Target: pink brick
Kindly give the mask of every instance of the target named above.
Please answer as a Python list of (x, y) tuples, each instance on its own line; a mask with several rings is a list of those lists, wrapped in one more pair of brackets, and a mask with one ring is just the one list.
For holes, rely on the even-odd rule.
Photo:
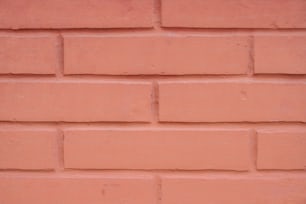
[(249, 61), (249, 51), (248, 38), (241, 36), (208, 36), (204, 37), (194, 36), (172, 36), (168, 37), (164, 36), (144, 37), (105, 37), (65, 36), (65, 74), (96, 74), (119, 75), (153, 74), (166, 75), (201, 74), (242, 74), (247, 72)]
[(306, 199), (306, 177), (283, 178), (279, 177), (269, 178), (263, 178), (259, 177), (255, 178), (250, 177), (248, 178), (229, 178), (219, 177), (211, 178), (195, 176), (183, 177), (168, 176), (162, 178), (162, 204), (167, 204), (190, 203), (194, 204), (213, 203), (225, 203), (229, 204), (246, 203), (250, 204), (289, 203), (302, 204)]
[(269, 36), (256, 36), (255, 39), (255, 73), (266, 73), (297, 74), (306, 74), (306, 50), (305, 46), (306, 42), (306, 36), (300, 36), (288, 35), (278, 36), (273, 35)]
[(257, 163), (257, 167), (260, 169), (306, 169), (306, 130), (302, 131), (288, 131), (258, 132), (258, 138)]
[(0, 36), (0, 74), (54, 74), (56, 69), (59, 67), (60, 63), (58, 58), (58, 54), (57, 41), (56, 37), (48, 36), (31, 36), (27, 35), (21, 36), (15, 36), (10, 35), (6, 36)]
[(218, 83), (208, 82), (204, 83), (196, 82), (183, 82), (179, 83), (165, 82), (159, 84), (159, 117), (160, 121), (180, 122), (239, 122), (248, 121), (252, 122), (267, 121), (306, 121), (306, 88), (305, 84), (280, 83), (266, 83), (260, 82), (255, 83), (231, 82)]
[(218, 0), (162, 0), (162, 25), (165, 27), (187, 27), (210, 28), (306, 28), (306, 0), (270, 0), (266, 1), (256, 0), (246, 0), (238, 1)]
[(123, 0), (92, 0), (88, 1), (80, 0), (67, 1), (57, 0), (2, 0), (0, 10), (1, 21), (0, 22), (0, 28), (11, 28), (15, 29), (24, 28), (102, 28), (147, 27), (152, 27), (152, 12), (153, 0), (131, 0), (127, 1)]
[(0, 95), (2, 96), (0, 102), (0, 120), (5, 121), (69, 121), (73, 122), (104, 121), (148, 121), (151, 113), (150, 107), (151, 93), (151, 86), (146, 83), (114, 83), (74, 82), (2, 82), (0, 85)]
[(37, 204), (41, 203), (48, 204), (70, 203), (77, 204), (82, 204), (86, 203), (90, 204), (113, 203), (138, 204), (155, 204), (156, 187), (152, 178), (148, 176), (75, 176), (71, 175), (69, 176), (52, 177), (40, 176), (36, 177), (4, 176), (0, 177), (0, 203), (7, 204), (15, 204), (26, 203)]
[(0, 169), (54, 169), (56, 162), (56, 131), (42, 131), (12, 130), (8, 130), (0, 129)]
[(247, 170), (250, 162), (249, 147), (249, 139), (247, 131), (209, 131), (161, 130), (71, 130), (65, 131), (65, 168), (88, 169), (220, 169)]

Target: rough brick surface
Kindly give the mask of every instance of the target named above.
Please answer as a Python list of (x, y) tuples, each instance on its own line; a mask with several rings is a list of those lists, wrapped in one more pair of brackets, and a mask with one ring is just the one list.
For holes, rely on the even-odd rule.
[(195, 122), (225, 122), (250, 121), (254, 122), (259, 121), (306, 121), (306, 84), (256, 83), (181, 83), (174, 83), (168, 82), (159, 84), (159, 89), (160, 121)]
[(38, 0), (2, 0), (0, 10), (0, 28), (11, 28), (15, 29), (22, 28), (104, 28), (139, 27), (151, 27), (152, 23), (153, 1), (149, 0), (128, 0), (130, 1), (114, 0), (110, 1), (106, 0), (92, 0), (88, 1), (80, 0), (67, 1), (55, 0), (46, 0), (42, 1)]
[(250, 162), (249, 147), (249, 139), (247, 131), (185, 131), (181, 130), (169, 131), (153, 131), (149, 130), (141, 131), (87, 131), (65, 131), (65, 138), (64, 150), (65, 158), (65, 167), (69, 168), (90, 169), (224, 169), (247, 170)]
[(225, 203), (230, 204), (243, 203), (256, 204), (279, 203), (303, 203), (306, 199), (306, 178), (282, 178), (278, 177), (266, 179), (264, 178), (220, 178), (190, 177), (166, 177), (168, 176), (162, 178), (162, 204), (193, 203), (193, 204), (212, 203)]
[(148, 121), (150, 117), (150, 96), (151, 88), (149, 84), (143, 83), (138, 84), (124, 83), (68, 83), (46, 82), (42, 83), (38, 82), (24, 83), (4, 82), (0, 84), (0, 94), (2, 97), (0, 101), (0, 120), (5, 121), (72, 121), (77, 122), (86, 121)]
[(65, 203), (83, 204), (86, 203), (94, 204), (109, 203), (143, 204), (143, 203), (154, 204), (156, 203), (155, 193), (155, 184), (151, 176), (124, 176), (112, 175), (110, 176), (94, 176), (80, 177), (74, 176), (48, 177), (4, 177), (0, 177), (0, 199), (0, 203), (18, 204), (23, 203), (42, 203), (46, 204)]
[(297, 35), (289, 36), (284, 35), (282, 36), (268, 35), (270, 36), (256, 36), (254, 45), (255, 49), (255, 55), (254, 53), (255, 61), (255, 73), (272, 73), (295, 74), (306, 74), (306, 50), (305, 46), (306, 42), (306, 36), (295, 36)]
[(0, 129), (0, 169), (54, 169), (56, 164), (56, 131), (48, 131), (44, 130), (38, 131), (34, 131), (10, 130)]
[(187, 1), (183, 0), (162, 0), (162, 25), (166, 27), (192, 27), (215, 28), (306, 28), (306, 15), (305, 11), (306, 7), (306, 2), (303, 0), (271, 0), (265, 1), (247, 0), (237, 1), (215, 0), (191, 0)]
[(258, 138), (257, 163), (257, 167), (260, 169), (306, 169), (306, 130), (301, 130), (299, 131), (290, 131), (282, 132), (278, 131), (266, 132), (258, 132)]
[(247, 37), (235, 37), (231, 36), (227, 37), (216, 36), (204, 37), (191, 36), (185, 37), (178, 37), (174, 36), (168, 37), (163, 36), (145, 37), (77, 37), (65, 37), (65, 74), (95, 74), (126, 75), (148, 74), (171, 75), (196, 74), (242, 74), (247, 72), (249, 61), (249, 42)]
[(54, 74), (56, 69), (60, 66), (58, 59), (58, 45), (56, 37), (46, 36), (34, 36), (36, 35), (16, 36), (11, 35), (1, 36), (0, 34), (0, 74)]

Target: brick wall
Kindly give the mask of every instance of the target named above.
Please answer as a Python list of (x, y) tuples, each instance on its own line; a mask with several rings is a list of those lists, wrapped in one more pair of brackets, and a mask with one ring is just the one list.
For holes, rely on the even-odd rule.
[(306, 204), (306, 0), (300, 0), (227, 0), (65, 0), (1, 0), (0, 5), (0, 204), (102, 204), (201, 204), (205, 203), (250, 204)]

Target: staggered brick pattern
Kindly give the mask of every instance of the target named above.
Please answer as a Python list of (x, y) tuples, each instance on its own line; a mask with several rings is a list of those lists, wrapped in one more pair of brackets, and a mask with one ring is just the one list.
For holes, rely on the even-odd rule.
[(85, 204), (204, 204), (247, 204), (306, 204), (306, 0), (300, 0), (139, 0), (45, 0), (1, 0), (0, 5), (0, 204)]

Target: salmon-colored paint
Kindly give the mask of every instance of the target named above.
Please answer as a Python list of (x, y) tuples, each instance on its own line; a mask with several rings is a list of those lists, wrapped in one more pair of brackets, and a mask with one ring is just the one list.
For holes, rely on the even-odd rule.
[(306, 204), (306, 0), (56, 0), (1, 0), (0, 5), (0, 204), (187, 204)]
[(144, 175), (140, 174), (124, 176), (120, 175), (94, 175), (86, 176), (71, 174), (72, 175), (53, 176), (49, 175), (35, 176), (8, 176), (0, 178), (0, 193), (1, 191), (0, 203), (8, 203), (12, 204), (23, 203), (39, 203), (52, 204), (69, 203), (80, 204), (89, 203), (93, 204), (110, 203), (124, 203), (129, 204), (140, 203), (155, 204), (156, 188), (153, 176)]
[(110, 1), (106, 0), (70, 0), (66, 1), (58, 0), (49, 0), (45, 1), (37, 0), (2, 0), (0, 10), (1, 21), (0, 22), (0, 28), (10, 28), (14, 29), (23, 28), (42, 28), (46, 29), (51, 28), (104, 28), (141, 27), (152, 27), (152, 12), (153, 0), (114, 0)]
[(306, 134), (305, 129), (298, 131), (279, 131), (259, 132), (258, 135), (257, 167), (260, 169), (305, 169), (306, 165)]
[(232, 81), (228, 82), (211, 82), (168, 82), (160, 84), (159, 95), (159, 112), (161, 121), (184, 122), (240, 122), (246, 121), (251, 122), (292, 121), (306, 122), (306, 84), (290, 83), (285, 82), (281, 83), (269, 82), (236, 82)]
[(306, 181), (305, 177), (290, 177), (285, 179), (278, 176), (270, 176), (269, 178), (257, 177), (252, 176), (236, 178), (234, 176), (230, 178), (226, 177), (215, 178), (211, 176), (180, 176), (176, 175), (170, 176), (162, 176), (163, 196), (163, 203), (171, 204), (182, 203), (191, 203), (195, 204), (210, 203), (226, 203), (230, 204), (243, 203), (257, 204), (278, 203), (288, 203), (301, 204), (305, 202)]
[[(241, 170), (248, 170), (250, 157), (249, 152), (250, 137), (248, 131), (187, 131), (183, 130), (167, 131), (154, 130), (138, 131), (100, 131), (68, 131), (64, 133), (65, 139), (64, 148), (65, 146), (65, 167), (77, 169), (89, 168), (96, 169), (192, 169), (190, 170), (201, 169), (218, 169)], [(98, 158), (94, 155), (100, 155)]]
[(306, 15), (305, 11), (306, 7), (306, 0), (236, 0), (187, 0), (162, 0), (162, 25), (166, 27), (183, 27), (206, 28), (306, 28)]
[(168, 37), (164, 36), (144, 37), (108, 37), (102, 36), (100, 37), (65, 37), (64, 41), (65, 45), (65, 73), (70, 74), (98, 74), (119, 75), (148, 74), (171, 75), (198, 74), (243, 74), (247, 72), (249, 60), (248, 50), (250, 49), (247, 37), (224, 36), (172, 36)]
[(1, 151), (0, 158), (0, 168), (3, 169), (54, 169), (56, 166), (56, 154), (57, 152), (55, 148), (56, 142), (56, 135), (57, 135), (55, 130), (50, 131), (48, 130), (37, 130), (33, 131), (25, 130), (18, 130), (8, 129), (10, 130), (0, 129), (0, 147)]
[(27, 35), (9, 35), (7, 34), (3, 36), (0, 33), (0, 68), (1, 66), (0, 73), (3, 74), (55, 74), (55, 70), (60, 67), (60, 63), (58, 61), (58, 47), (58, 41), (56, 36), (36, 36), (25, 34)]
[(264, 73), (297, 74), (306, 74), (306, 66), (305, 68), (306, 60), (306, 50), (305, 46), (306, 42), (306, 35), (301, 35), (303, 36), (298, 35), (286, 36), (288, 35), (274, 36), (269, 35), (267, 36), (256, 36), (254, 40), (254, 53), (255, 63), (254, 67), (255, 69), (255, 73)]
[(107, 121), (148, 121), (150, 118), (150, 99), (151, 85), (147, 83), (115, 83), (85, 82), (64, 82), (8, 82), (0, 83), (0, 93), (3, 97), (0, 103), (0, 119), (6, 121), (56, 121), (79, 122), (84, 122), (88, 121), (92, 122)]

